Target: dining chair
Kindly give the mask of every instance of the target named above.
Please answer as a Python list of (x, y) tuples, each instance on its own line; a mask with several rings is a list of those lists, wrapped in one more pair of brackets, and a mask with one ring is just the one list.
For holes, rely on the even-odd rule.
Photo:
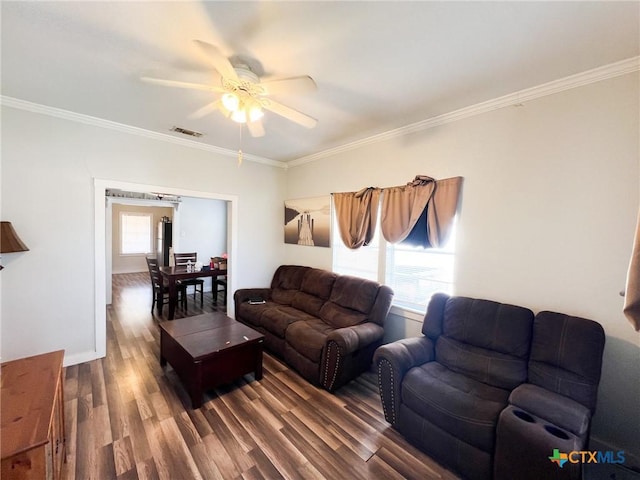
[[(227, 277), (226, 275), (214, 278), (212, 276), (212, 285), (213, 305), (217, 305), (218, 295), (219, 291), (223, 291), (223, 305), (227, 306)], [(212, 262), (219, 263), (223, 258), (221, 257), (212, 257)], [(221, 286), (221, 289), (217, 288)]]
[[(194, 267), (197, 260), (197, 252), (192, 252), (190, 253), (174, 253), (174, 259), (176, 267), (186, 267), (190, 261)], [(184, 279), (180, 281), (186, 287), (190, 286), (194, 286), (194, 291), (193, 293), (195, 302), (197, 292), (200, 291), (200, 299), (201, 307), (203, 304), (203, 299), (204, 279), (198, 278), (191, 279)]]
[[(150, 276), (152, 287), (152, 298), (151, 313), (153, 313), (154, 306), (157, 306), (158, 312), (161, 316), (164, 303), (168, 303), (169, 287), (164, 282), (164, 280), (160, 272), (158, 259), (154, 257), (146, 257), (146, 260)], [(179, 294), (178, 303), (182, 304), (182, 308), (186, 308), (186, 286), (179, 282), (176, 285)]]

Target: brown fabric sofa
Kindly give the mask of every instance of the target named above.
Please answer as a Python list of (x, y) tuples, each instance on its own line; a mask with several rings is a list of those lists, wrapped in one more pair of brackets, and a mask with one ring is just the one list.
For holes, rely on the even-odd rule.
[[(265, 334), (265, 348), (280, 357), (310, 382), (332, 392), (370, 367), (374, 351), (381, 344), (384, 332), (383, 325), (391, 304), (393, 293), (390, 288), (372, 281), (305, 266), (283, 265), (275, 271), (270, 288), (239, 289), (234, 294), (236, 319)], [(262, 298), (266, 302), (262, 304), (249, 304), (250, 298)]]
[(581, 449), (586, 446), (591, 416), (595, 407), (604, 343), (604, 332), (601, 326), (593, 321), (551, 312), (541, 312), (536, 317), (530, 309), (486, 300), (435, 294), (429, 304), (422, 329), (424, 336), (404, 339), (377, 348), (374, 358), (378, 371), (380, 394), (386, 420), (418, 447), (466, 478), (488, 480), (560, 478), (579, 479), (580, 469), (573, 464), (560, 469), (548, 459), (555, 447), (564, 452)]

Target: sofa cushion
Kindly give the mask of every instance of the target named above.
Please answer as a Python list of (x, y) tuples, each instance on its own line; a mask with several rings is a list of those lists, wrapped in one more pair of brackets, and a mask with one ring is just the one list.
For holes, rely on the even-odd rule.
[(435, 296), (434, 306), (429, 305), (422, 331), (431, 338), (437, 338), (435, 353), (437, 361), (453, 371), (468, 375), (476, 380), (500, 388), (512, 389), (527, 380), (527, 364), (532, 334), (533, 312), (526, 308), (487, 300), (464, 297), (449, 297), (443, 294)]
[(263, 304), (252, 305), (247, 302), (238, 303), (236, 309), (236, 318), (240, 318), (246, 323), (253, 325), (261, 325), (260, 318), (267, 309), (272, 308), (276, 305), (274, 302), (268, 301)]
[(294, 296), (291, 301), (291, 306), (298, 309), (303, 312), (318, 317), (325, 300), (304, 292), (297, 292)]
[(298, 292), (297, 290), (291, 290), (276, 288), (272, 290), (271, 295), (272, 300), (277, 303), (283, 305), (291, 305), (293, 299)]
[(320, 318), (325, 322), (334, 328), (342, 328), (357, 325), (366, 321), (368, 317), (364, 314), (357, 311), (346, 308), (329, 301), (323, 305), (320, 311)]
[(499, 303), (493, 301), (463, 297), (456, 297), (448, 300), (445, 306), (442, 329), (444, 335), (464, 343), (524, 359), (528, 358), (532, 334), (532, 328), (534, 316), (531, 310), (518, 306)]
[(290, 305), (297, 292), (300, 290), (303, 279), (310, 267), (287, 265), (283, 265), (278, 268), (274, 274), (271, 284), (271, 299), (277, 303), (285, 305)]
[(506, 407), (510, 391), (491, 386), (450, 370), (437, 362), (430, 362), (409, 370), (403, 379), (401, 396), (403, 403), (430, 422), (461, 440), (486, 452), (493, 452), (495, 440), (495, 430), (499, 414)]
[(292, 323), (304, 320), (312, 320), (316, 318), (293, 307), (285, 305), (277, 305), (273, 304), (273, 306), (264, 310), (257, 321), (257, 325), (261, 326), (265, 329), (281, 338), (285, 338), (285, 332)]
[(286, 331), (285, 336), (287, 344), (309, 360), (319, 363), (321, 359), (323, 349), (328, 334), (335, 329), (318, 318), (297, 322), (290, 324)]
[(341, 275), (335, 281), (329, 299), (332, 303), (364, 314), (368, 314), (375, 302), (380, 285), (370, 280), (351, 276)]
[(322, 306), (331, 293), (332, 287), (337, 276), (335, 273), (318, 269), (309, 269), (302, 280), (300, 291), (296, 293), (291, 301), (292, 306), (317, 317)]
[(598, 386), (601, 374), (602, 357), (605, 341), (604, 330), (600, 324), (591, 320), (548, 311), (538, 313), (535, 320), (529, 367), (529, 382), (570, 398), (584, 405), (592, 411), (595, 410)]
[(333, 286), (338, 275), (333, 272), (312, 268), (307, 271), (302, 280), (300, 288), (301, 291), (320, 298), (324, 300), (328, 299), (331, 294)]
[(467, 375), (478, 381), (497, 387), (511, 390), (527, 380), (527, 361), (513, 356), (463, 343), (443, 335), (437, 339), (435, 348), (437, 361), (446, 366), (453, 371)]
[(291, 265), (283, 265), (278, 268), (274, 274), (271, 284), (271, 289), (278, 288), (288, 290), (299, 290), (303, 279), (307, 271), (310, 270), (310, 267)]
[(342, 328), (357, 325), (369, 320), (368, 315), (374, 305), (380, 286), (375, 282), (365, 279), (349, 276), (338, 276), (334, 283), (329, 300), (322, 307), (319, 313), (320, 318), (330, 325), (336, 328)]

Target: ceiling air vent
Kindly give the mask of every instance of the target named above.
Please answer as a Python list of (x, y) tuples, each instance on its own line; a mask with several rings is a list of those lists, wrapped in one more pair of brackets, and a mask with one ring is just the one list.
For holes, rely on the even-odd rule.
[(175, 126), (174, 126), (169, 130), (179, 133), (197, 138), (202, 136), (203, 134), (202, 133), (183, 128)]

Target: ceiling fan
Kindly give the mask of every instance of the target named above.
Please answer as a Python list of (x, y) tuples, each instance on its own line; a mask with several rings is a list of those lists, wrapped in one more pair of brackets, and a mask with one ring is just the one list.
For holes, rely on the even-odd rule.
[(306, 93), (316, 91), (317, 87), (311, 76), (299, 76), (263, 81), (245, 64), (232, 64), (230, 60), (222, 54), (216, 46), (200, 40), (194, 40), (195, 44), (206, 54), (215, 69), (222, 76), (220, 85), (210, 85), (147, 77), (140, 77), (145, 82), (172, 87), (203, 90), (221, 94), (219, 98), (192, 113), (189, 118), (201, 118), (217, 110), (238, 123), (246, 123), (252, 137), (262, 137), (265, 133), (261, 119), (267, 110), (305, 127), (314, 128), (318, 121), (310, 116), (267, 97), (276, 94)]

